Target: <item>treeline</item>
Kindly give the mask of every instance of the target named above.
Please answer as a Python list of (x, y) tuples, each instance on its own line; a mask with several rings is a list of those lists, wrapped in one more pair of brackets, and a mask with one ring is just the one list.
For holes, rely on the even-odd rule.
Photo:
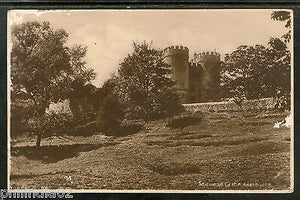
[(287, 32), (280, 38), (270, 38), (267, 46), (257, 45), (253, 46), (243, 45), (239, 46), (236, 50), (226, 56), (222, 66), (221, 79), (221, 96), (223, 100), (233, 98), (236, 103), (241, 104), (242, 101), (246, 99), (257, 99), (269, 97), (274, 97), (277, 101), (277, 107), (283, 109), (290, 109), (291, 73), (291, 52), (287, 45), (288, 45), (291, 39), (291, 17), (289, 11), (274, 11), (271, 16), (272, 20), (284, 21)]
[[(87, 48), (81, 45), (67, 46), (68, 34), (65, 30), (56, 30), (51, 27), (49, 22), (27, 22), (12, 28), (12, 35), (13, 43), (11, 57), (11, 123), (12, 136), (24, 129), (36, 136), (36, 145), (40, 146), (43, 137), (50, 137), (68, 134), (78, 134), (85, 135), (97, 132), (113, 135), (121, 135), (139, 130), (142, 122), (134, 123), (129, 122), (136, 120), (145, 121), (168, 117), (176, 115), (182, 110), (178, 97), (173, 87), (175, 83), (170, 78), (171, 68), (165, 63), (162, 51), (153, 48), (151, 43), (133, 43), (133, 51), (119, 65), (118, 72), (105, 82), (101, 88), (96, 88), (89, 83), (96, 77), (95, 72), (87, 66), (85, 59)], [(272, 13), (271, 19), (285, 21), (288, 32), (280, 38), (271, 38), (267, 46), (258, 45), (252, 46), (242, 45), (226, 57), (222, 67), (221, 78), (221, 96), (223, 100), (233, 98), (236, 103), (241, 104), (244, 99), (257, 99), (267, 97), (275, 97), (278, 101), (278, 106), (289, 110), (291, 54), (287, 46), (291, 38), (290, 34), (291, 22), (290, 13), (286, 11), (277, 11)], [(50, 104), (61, 102), (69, 98), (73, 116), (65, 113), (56, 113), (46, 112)]]
[[(133, 52), (120, 63), (118, 73), (106, 82), (102, 88), (97, 89), (88, 83), (96, 77), (94, 71), (88, 67), (85, 58), (87, 48), (81, 45), (67, 46), (68, 34), (63, 30), (55, 30), (51, 27), (49, 22), (29, 22), (13, 27), (12, 33), (13, 43), (11, 64), (12, 84), (11, 96), (12, 104), (12, 135), (19, 132), (21, 127), (26, 126), (28, 131), (37, 136), (36, 146), (40, 146), (42, 137), (59, 136), (68, 133), (92, 132), (96, 130), (109, 134), (119, 135), (129, 131), (129, 126), (123, 123), (125, 119), (134, 119), (151, 120), (174, 115), (180, 112), (181, 106), (173, 87), (175, 83), (169, 78), (170, 68), (163, 62), (163, 53), (145, 42), (139, 43), (133, 43)], [(63, 113), (55, 113), (47, 112), (50, 104), (61, 102), (70, 98), (70, 106), (74, 116)], [(132, 127), (137, 130), (137, 125)]]

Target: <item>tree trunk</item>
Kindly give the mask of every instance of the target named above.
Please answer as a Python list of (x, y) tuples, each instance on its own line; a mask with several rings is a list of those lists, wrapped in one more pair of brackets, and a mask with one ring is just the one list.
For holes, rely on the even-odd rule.
[(41, 145), (41, 134), (38, 134), (37, 136), (36, 147), (40, 147)]

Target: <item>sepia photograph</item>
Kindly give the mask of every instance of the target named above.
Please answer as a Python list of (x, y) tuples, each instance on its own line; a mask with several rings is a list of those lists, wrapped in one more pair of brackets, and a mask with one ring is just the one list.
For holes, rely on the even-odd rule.
[(294, 140), (293, 29), (293, 10), (273, 9), (124, 9), (92, 10), (10, 10), (7, 17), (8, 71), (7, 81), (8, 89), (8, 186), (12, 189), (38, 190), (45, 189), (54, 190), (61, 189), (76, 192), (116, 192), (197, 193), (201, 192), (220, 193), (228, 192), (263, 193), (290, 193), (294, 191)]

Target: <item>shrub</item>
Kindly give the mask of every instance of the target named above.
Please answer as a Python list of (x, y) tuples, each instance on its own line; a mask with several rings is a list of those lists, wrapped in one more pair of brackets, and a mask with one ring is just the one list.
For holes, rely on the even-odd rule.
[(112, 94), (110, 94), (103, 100), (100, 108), (98, 113), (97, 120), (102, 126), (103, 131), (109, 132), (113, 132), (116, 130), (118, 130), (121, 123), (124, 117), (124, 113), (122, 105), (120, 104), (116, 95)]
[(85, 136), (89, 136), (101, 131), (103, 128), (102, 124), (97, 121), (91, 121), (93, 122), (89, 122), (82, 125), (78, 125), (74, 128), (73, 133), (75, 135)]
[(245, 91), (243, 90), (245, 90), (243, 86), (238, 86), (232, 90), (231, 91), (232, 95), (233, 93), (232, 98), (232, 100), (235, 104), (239, 106), (240, 109), (242, 109), (242, 105), (243, 103), (246, 99)]
[(202, 114), (196, 113), (192, 115), (184, 115), (172, 117), (173, 118), (169, 119), (166, 125), (166, 127), (174, 128), (178, 128), (182, 129), (188, 126), (194, 125), (195, 124), (201, 122), (203, 118)]
[(111, 131), (106, 131), (106, 134), (116, 136), (124, 136), (134, 134), (142, 130), (144, 126), (142, 122), (137, 120), (123, 120), (121, 124), (117, 127), (114, 129), (109, 130)]
[(275, 101), (275, 110), (279, 110), (282, 111), (286, 110), (290, 110), (290, 95), (280, 95), (282, 96), (277, 96), (275, 99), (276, 103)]
[(28, 125), (29, 129), (33, 134), (37, 135), (37, 146), (40, 146), (40, 144), (42, 137), (48, 137), (64, 135), (70, 133), (70, 122), (72, 117), (70, 114), (64, 113), (55, 112), (51, 112), (49, 113), (45, 113), (45, 114), (41, 116), (39, 115), (35, 115), (31, 117), (28, 121)]
[(29, 130), (29, 128), (27, 124), (26, 113), (27, 109), (21, 106), (14, 105), (12, 102), (11, 107), (11, 118), (10, 122), (11, 126), (11, 136), (13, 137), (21, 134)]
[(73, 135), (87, 136), (95, 134), (97, 132), (101, 131), (101, 125), (96, 119), (96, 114), (93, 112), (84, 112), (79, 115), (76, 115), (69, 119), (68, 126), (69, 129), (68, 134)]

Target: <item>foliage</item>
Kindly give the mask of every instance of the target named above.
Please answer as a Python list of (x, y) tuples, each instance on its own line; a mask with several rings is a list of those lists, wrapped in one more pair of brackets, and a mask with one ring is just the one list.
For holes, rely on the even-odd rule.
[(37, 139), (37, 146), (40, 146), (40, 144), (42, 137), (47, 137), (60, 136), (69, 133), (70, 127), (70, 123), (72, 116), (66, 113), (50, 112), (52, 113), (46, 113), (43, 115), (34, 115), (28, 120), (28, 124), (30, 131), (36, 135), (40, 136), (38, 141)]
[(275, 101), (276, 101), (275, 105), (275, 109), (280, 111), (289, 110), (290, 110), (291, 106), (290, 104), (291, 98), (290, 100), (290, 95), (286, 93), (282, 93), (282, 92), (279, 87), (279, 90), (278, 88), (277, 92), (275, 96)]
[(222, 72), (222, 93), (225, 94), (224, 98), (230, 98), (236, 95), (235, 92), (239, 88), (244, 90), (239, 92), (242, 92), (246, 99), (255, 99), (274, 96), (278, 88), (281, 88), (284, 93), (289, 93), (290, 89), (290, 53), (285, 44), (278, 39), (272, 37), (267, 48), (261, 45), (251, 46), (244, 45), (240, 46), (226, 58)]
[(79, 82), (86, 83), (94, 79), (96, 75), (93, 69), (87, 67), (86, 65), (87, 63), (84, 58), (85, 58), (87, 52), (87, 48), (86, 46), (78, 45), (73, 45), (72, 47), (68, 49), (68, 50), (70, 57), (70, 64), (72, 67), (73, 72), (72, 73), (72, 80), (76, 80)]
[(168, 76), (171, 72), (169, 66), (165, 63), (162, 51), (154, 49), (151, 45), (144, 42), (140, 44), (133, 42), (133, 53), (128, 55), (120, 64), (120, 67), (118, 71), (118, 83), (116, 88), (120, 101), (124, 106), (127, 117), (132, 118), (153, 119), (172, 115), (179, 112), (180, 106), (178, 98), (173, 87), (174, 83)]
[[(67, 32), (61, 29), (55, 30), (51, 27), (49, 22), (28, 22), (17, 26), (13, 27), (12, 34), (13, 43), (11, 56), (12, 92), (18, 94), (22, 94), (35, 105), (33, 107), (32, 119), (41, 119), (45, 118), (45, 112), (51, 103), (56, 103), (62, 101), (70, 95), (72, 89), (71, 86), (72, 81), (79, 79), (85, 82), (89, 81), (95, 78), (95, 73), (91, 70), (87, 68), (84, 59), (86, 52), (86, 47), (80, 46), (74, 46), (70, 48), (66, 46), (68, 38)], [(37, 126), (32, 126), (38, 129), (33, 131), (39, 134), (38, 140), (40, 140), (40, 131), (43, 122)]]
[(290, 42), (291, 38), (291, 16), (290, 12), (286, 11), (273, 11), (271, 15), (271, 19), (278, 21), (284, 21), (286, 22), (285, 27), (286, 28), (288, 29), (288, 32), (283, 35), (282, 38), (283, 38), (285, 43), (286, 43)]
[(128, 120), (124, 119), (119, 125), (120, 126), (114, 127), (115, 128), (109, 130), (104, 133), (108, 135), (118, 136), (122, 136), (131, 135), (136, 133), (142, 130), (143, 130), (143, 123), (140, 122), (135, 120)]
[(98, 88), (91, 84), (84, 84), (83, 82), (75, 80), (71, 84), (72, 91), (69, 96), (70, 104), (69, 102), (70, 109), (75, 118), (78, 117), (82, 117), (79, 115), (92, 114), (95, 112), (95, 102), (97, 102), (97, 95), (96, 95), (99, 89), (100, 88)]
[(276, 96), (278, 90), (285, 96), (289, 96), (290, 90), (290, 64), (291, 57), (289, 49), (287, 48), (287, 44), (291, 39), (291, 14), (287, 11), (273, 11), (270, 18), (277, 21), (282, 21), (286, 22), (285, 26), (288, 30), (288, 32), (282, 36), (284, 41), (282, 41), (278, 38), (270, 38), (267, 48), (261, 45), (251, 46), (243, 45), (239, 47), (226, 58), (223, 69), (221, 81), (223, 97), (226, 98), (234, 96), (234, 91), (236, 91), (237, 87), (244, 88), (245, 98), (250, 99), (255, 99), (265, 97), (272, 97)]
[(102, 125), (96, 121), (88, 121), (88, 122), (82, 125), (76, 124), (74, 127), (74, 131), (73, 129), (72, 134), (76, 135), (77, 136), (90, 136), (100, 132), (102, 129)]
[(186, 127), (198, 123), (202, 121), (203, 117), (201, 113), (196, 113), (192, 115), (185, 115), (175, 116), (169, 119), (166, 125), (166, 127), (175, 128), (180, 128), (181, 130)]
[(26, 113), (28, 113), (28, 111), (26, 107), (24, 110), (23, 106), (19, 105), (17, 105), (14, 103), (12, 103), (11, 106), (11, 113), (12, 113), (10, 122), (10, 126), (11, 136), (13, 137), (22, 133), (28, 131), (27, 121), (26, 120), (24, 116), (26, 116)]
[(241, 108), (242, 108), (242, 104), (246, 99), (246, 98), (243, 86), (237, 86), (235, 89), (231, 90), (231, 91), (233, 95), (233, 102)]
[(113, 94), (109, 94), (109, 95), (105, 97), (103, 101), (100, 103), (102, 104), (98, 112), (98, 121), (102, 124), (103, 130), (107, 132), (111, 132), (115, 131), (119, 128), (122, 121), (124, 117), (124, 113), (122, 105), (119, 103), (117, 95)]
[(104, 82), (103, 86), (96, 91), (93, 96), (95, 110), (97, 111), (103, 107), (103, 105), (102, 103), (106, 97), (113, 95), (115, 95), (115, 87), (117, 86), (118, 82), (118, 80), (116, 76), (112, 75), (111, 78)]

